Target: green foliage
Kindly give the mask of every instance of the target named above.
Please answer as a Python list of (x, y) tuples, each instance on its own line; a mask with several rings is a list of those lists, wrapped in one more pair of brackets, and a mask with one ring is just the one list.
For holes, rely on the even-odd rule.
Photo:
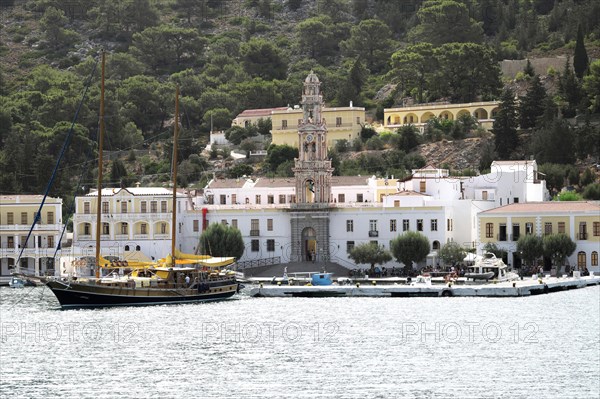
[(392, 260), (392, 254), (382, 246), (375, 243), (370, 242), (357, 245), (350, 252), (348, 256), (351, 259), (357, 264), (369, 264), (373, 270), (375, 264), (383, 264)]
[(280, 50), (272, 43), (263, 39), (252, 39), (242, 45), (240, 51), (244, 68), (249, 75), (262, 78), (266, 80), (277, 79), (284, 79), (286, 74), (287, 66), (282, 55)]
[(207, 254), (216, 257), (234, 257), (239, 259), (243, 255), (245, 248), (243, 239), (240, 231), (236, 228), (219, 223), (211, 223), (208, 227), (200, 236), (200, 247), (203, 254)]
[(516, 108), (514, 98), (514, 93), (508, 88), (504, 90), (502, 95), (498, 113), (495, 118), (492, 130), (495, 136), (495, 151), (501, 159), (508, 159), (518, 145), (518, 139), (516, 125)]
[(590, 64), (590, 69), (589, 74), (584, 77), (583, 82), (583, 88), (587, 94), (590, 105), (589, 109), (593, 112), (600, 112), (600, 60), (596, 60)]
[(529, 234), (519, 236), (517, 243), (517, 252), (519, 252), (526, 265), (533, 266), (535, 261), (543, 255), (543, 242), (540, 236)]
[(382, 70), (386, 63), (383, 61), (388, 59), (390, 54), (391, 40), (391, 31), (385, 23), (377, 19), (362, 20), (359, 24), (352, 27), (350, 38), (340, 43), (341, 50), (350, 57), (355, 58), (359, 57), (366, 61), (368, 69), (372, 72), (377, 72)]
[(536, 160), (541, 163), (572, 164), (575, 160), (574, 148), (575, 138), (574, 131), (568, 122), (563, 119), (556, 119), (547, 125), (535, 130), (532, 136), (531, 147), (532, 151), (535, 155)]
[(573, 191), (566, 191), (559, 193), (555, 198), (555, 200), (562, 201), (580, 201), (582, 200), (582, 196), (577, 193)]
[(40, 21), (40, 27), (45, 34), (46, 39), (52, 48), (57, 49), (71, 45), (78, 40), (79, 35), (73, 31), (66, 29), (67, 19), (65, 16), (63, 11), (54, 7), (48, 7), (45, 11)]
[(586, 186), (582, 194), (582, 197), (588, 200), (600, 200), (600, 183), (594, 183)]
[(267, 156), (264, 162), (267, 164), (270, 171), (276, 171), (279, 165), (287, 161), (292, 161), (300, 155), (297, 148), (286, 145), (279, 145), (271, 144), (267, 150)]
[(522, 97), (518, 108), (519, 124), (521, 128), (526, 129), (536, 127), (538, 119), (543, 115), (546, 96), (546, 92), (540, 81), (539, 76), (535, 75), (531, 80), (531, 84), (527, 91), (526, 95)]
[(404, 264), (406, 269), (411, 269), (413, 262), (417, 263), (423, 261), (430, 252), (430, 244), (428, 238), (421, 233), (409, 231), (392, 240), (390, 244), (390, 248), (393, 255), (398, 261)]
[(397, 129), (399, 137), (398, 146), (397, 148), (407, 153), (410, 152), (417, 147), (420, 143), (420, 136), (417, 129), (414, 125), (405, 125)]
[(227, 174), (228, 178), (238, 178), (245, 175), (246, 176), (250, 176), (253, 174), (254, 170), (251, 165), (245, 164), (236, 164), (236, 165), (228, 169)]
[(586, 70), (588, 69), (589, 60), (585, 46), (584, 41), (583, 32), (580, 24), (578, 27), (576, 42), (573, 59), (573, 65), (576, 76), (580, 79), (582, 79)]
[(443, 245), (440, 249), (438, 254), (441, 260), (446, 264), (453, 265), (462, 262), (464, 258), (466, 253), (464, 248), (456, 242), (452, 241)]
[(364, 141), (366, 141), (373, 137), (373, 136), (377, 135), (377, 132), (371, 127), (365, 125), (361, 127), (360, 134), (360, 138)]
[(377, 136), (372, 137), (366, 141), (365, 145), (368, 150), (381, 150), (384, 148), (384, 144), (382, 140)]
[(499, 248), (496, 243), (490, 242), (489, 242), (484, 245), (483, 250), (486, 252), (492, 253), (498, 258), (503, 258), (507, 253), (506, 251)]
[(597, 178), (590, 168), (586, 168), (583, 173), (580, 180), (580, 185), (583, 187), (587, 186), (594, 183), (595, 182)]
[(563, 264), (565, 259), (573, 254), (577, 246), (569, 236), (565, 234), (551, 234), (543, 237), (543, 252), (544, 256), (551, 258), (553, 265), (557, 267), (557, 275), (560, 271), (560, 269)]

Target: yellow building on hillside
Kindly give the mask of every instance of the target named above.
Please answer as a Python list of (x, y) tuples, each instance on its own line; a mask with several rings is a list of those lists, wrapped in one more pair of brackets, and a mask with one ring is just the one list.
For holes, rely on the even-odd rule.
[(580, 270), (587, 268), (591, 271), (600, 272), (598, 256), (600, 251), (600, 204), (592, 202), (573, 201), (558, 202), (558, 201), (545, 202), (515, 203), (478, 213), (478, 235), (481, 248), (488, 243), (493, 243), (508, 253), (508, 262), (517, 268), (521, 263), (516, 244), (520, 236), (531, 234), (541, 236), (563, 233), (567, 235), (577, 244), (577, 248), (569, 260), (569, 264)]
[(494, 121), (495, 115), (499, 109), (499, 101), (491, 101), (489, 102), (463, 103), (461, 104), (446, 104), (440, 103), (426, 104), (404, 107), (384, 109), (384, 127), (388, 129), (394, 129), (404, 125), (413, 124), (422, 131), (428, 120), (435, 117), (448, 120), (457, 120), (462, 114), (467, 114), (475, 118), (482, 127), (486, 129), (491, 129)]

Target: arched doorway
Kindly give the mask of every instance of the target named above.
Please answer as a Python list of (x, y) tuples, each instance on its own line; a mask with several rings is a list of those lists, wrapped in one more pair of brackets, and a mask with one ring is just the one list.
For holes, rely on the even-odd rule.
[(314, 180), (308, 178), (305, 182), (305, 190), (306, 195), (305, 197), (307, 202), (311, 203), (314, 202), (314, 198), (315, 186)]
[(317, 249), (316, 231), (311, 227), (306, 227), (302, 232), (302, 261), (311, 261), (315, 262), (318, 256)]

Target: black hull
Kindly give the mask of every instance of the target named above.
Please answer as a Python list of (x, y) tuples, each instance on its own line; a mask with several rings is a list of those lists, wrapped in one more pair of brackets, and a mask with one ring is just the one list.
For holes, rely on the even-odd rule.
[(204, 302), (220, 300), (230, 298), (236, 293), (236, 289), (224, 289), (218, 292), (209, 292), (190, 294), (181, 294), (174, 290), (135, 290), (131, 289), (121, 294), (111, 293), (93, 292), (93, 288), (88, 287), (77, 284), (66, 285), (60, 282), (55, 282), (51, 281), (46, 284), (55, 295), (59, 302), (62, 308), (88, 308), (105, 307), (128, 306), (142, 306), (168, 304), (178, 304)]

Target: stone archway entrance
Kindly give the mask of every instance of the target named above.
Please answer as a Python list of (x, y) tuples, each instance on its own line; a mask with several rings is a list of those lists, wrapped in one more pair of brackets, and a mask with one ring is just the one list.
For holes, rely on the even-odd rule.
[(302, 261), (316, 261), (318, 255), (317, 250), (317, 238), (316, 231), (312, 227), (308, 227), (302, 230)]

